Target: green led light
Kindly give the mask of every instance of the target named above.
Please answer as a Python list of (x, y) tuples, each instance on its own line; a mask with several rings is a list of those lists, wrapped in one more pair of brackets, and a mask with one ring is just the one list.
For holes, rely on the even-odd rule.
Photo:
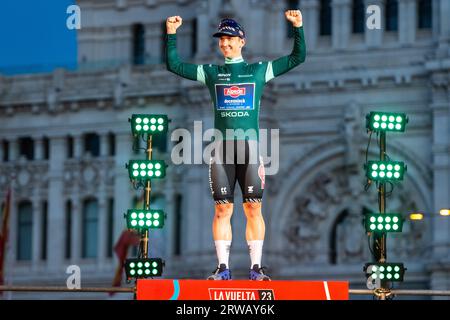
[(366, 170), (366, 175), (370, 180), (379, 181), (396, 181), (403, 180), (404, 174), (406, 167), (403, 162), (389, 161), (368, 161), (367, 166), (365, 166)]
[[(370, 263), (366, 263), (364, 270), (366, 271), (366, 277), (372, 277), (372, 279), (378, 279), (383, 280), (385, 279), (391, 281), (403, 281), (403, 277), (405, 269), (403, 266), (403, 263), (375, 263), (377, 264)], [(394, 274), (393, 270), (396, 270)]]
[(364, 223), (366, 232), (402, 232), (403, 221), (400, 214), (392, 213), (380, 214), (382, 213), (365, 213)]
[(136, 115), (132, 115), (131, 122), (131, 127), (134, 134), (143, 134), (147, 133), (156, 134), (162, 134), (167, 132), (169, 119), (168, 121), (167, 115), (138, 115), (134, 114)]
[[(125, 270), (128, 280), (131, 278), (142, 278), (158, 276), (162, 276), (163, 266), (163, 262), (161, 258), (144, 258), (140, 259), (127, 259), (125, 262)], [(138, 268), (136, 269), (133, 268), (137, 265)]]
[(129, 175), (131, 180), (148, 180), (154, 178), (164, 178), (166, 174), (166, 166), (164, 161), (160, 160), (131, 160), (128, 165)]
[(136, 210), (130, 209), (126, 213), (127, 227), (130, 229), (137, 229), (160, 228), (164, 228), (164, 223), (165, 215), (162, 210), (143, 210), (136, 213)]
[(382, 131), (390, 131), (395, 132), (404, 131), (405, 129), (404, 123), (406, 124), (408, 121), (405, 114), (401, 113), (379, 112), (370, 112), (366, 117), (366, 127), (371, 130)]

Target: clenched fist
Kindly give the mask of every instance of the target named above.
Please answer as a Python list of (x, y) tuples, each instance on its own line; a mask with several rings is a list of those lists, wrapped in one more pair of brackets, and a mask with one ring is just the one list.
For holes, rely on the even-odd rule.
[(179, 16), (171, 16), (173, 17), (168, 17), (166, 21), (166, 26), (167, 34), (175, 34), (177, 29), (182, 25), (182, 18)]
[(292, 23), (294, 27), (301, 27), (302, 25), (302, 15), (300, 10), (287, 10), (285, 13), (286, 19)]

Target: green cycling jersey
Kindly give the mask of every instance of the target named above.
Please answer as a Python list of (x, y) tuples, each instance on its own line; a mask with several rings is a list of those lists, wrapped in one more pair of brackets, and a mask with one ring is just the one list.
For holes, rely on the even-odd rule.
[[(167, 34), (166, 66), (168, 70), (184, 78), (204, 83), (208, 87), (213, 103), (215, 120), (213, 125), (222, 133), (220, 138), (227, 140), (242, 140), (247, 139), (254, 140), (259, 138), (259, 118), (260, 102), (264, 85), (274, 78), (287, 72), (305, 61), (306, 52), (303, 27), (294, 28), (294, 46), (291, 54), (272, 61), (266, 61), (249, 64), (240, 57), (232, 59), (226, 58), (224, 65), (215, 65), (209, 64), (199, 65), (181, 62), (178, 55), (176, 45), (176, 34)], [(227, 128), (233, 130), (227, 132)]]

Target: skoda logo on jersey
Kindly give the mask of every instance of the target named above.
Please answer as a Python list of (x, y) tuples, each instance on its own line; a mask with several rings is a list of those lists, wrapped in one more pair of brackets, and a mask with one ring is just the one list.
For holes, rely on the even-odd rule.
[(242, 95), (245, 95), (246, 91), (245, 87), (239, 88), (241, 87), (235, 86), (230, 87), (232, 88), (224, 88), (224, 96), (231, 96), (232, 98), (236, 98)]

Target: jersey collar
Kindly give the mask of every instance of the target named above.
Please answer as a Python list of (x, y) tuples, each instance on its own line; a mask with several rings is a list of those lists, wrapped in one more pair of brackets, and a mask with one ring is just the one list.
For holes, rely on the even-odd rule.
[(244, 60), (241, 55), (240, 57), (230, 58), (225, 58), (225, 64), (233, 64), (240, 63), (244, 62)]

